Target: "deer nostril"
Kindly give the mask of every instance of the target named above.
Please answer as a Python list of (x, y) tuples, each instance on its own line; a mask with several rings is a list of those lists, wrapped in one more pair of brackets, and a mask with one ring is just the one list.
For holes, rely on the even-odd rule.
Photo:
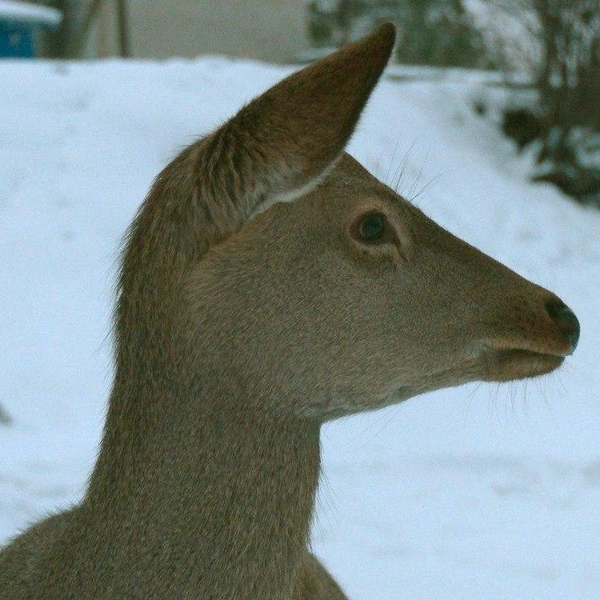
[(566, 339), (571, 344), (573, 352), (575, 350), (580, 336), (580, 327), (578, 319), (572, 311), (565, 305), (561, 302), (553, 302), (547, 304), (546, 308), (549, 315), (560, 330)]

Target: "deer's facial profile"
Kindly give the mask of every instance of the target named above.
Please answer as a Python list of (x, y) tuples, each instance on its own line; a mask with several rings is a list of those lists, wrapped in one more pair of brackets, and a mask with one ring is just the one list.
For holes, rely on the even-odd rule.
[(246, 223), (241, 230), (213, 248), (197, 264), (189, 286), (197, 322), (198, 340), (210, 335), (209, 343), (202, 342), (204, 361), (208, 354), (244, 356), (242, 370), (237, 365), (236, 384), (247, 386), (248, 397), (259, 394), (263, 403), (271, 400), (271, 408), (323, 420), (384, 406), (426, 391), (476, 380), (503, 381), (540, 375), (558, 367), (574, 347), (547, 308), (563, 305), (554, 295), (524, 279), (441, 228), (415, 207), (377, 180), (347, 154), (315, 189), (293, 202), (275, 204)]
[[(222, 395), (244, 396), (250, 406), (321, 420), (384, 406), (423, 392), (476, 380), (502, 381), (535, 376), (554, 370), (575, 347), (580, 329), (574, 315), (556, 296), (526, 280), (443, 229), (369, 173), (343, 150), (394, 45), (394, 28), (386, 24), (368, 38), (294, 74), (259, 96), (221, 127), (183, 152), (160, 174), (132, 229), (130, 261), (126, 256), (120, 310), (121, 338), (136, 352), (151, 338), (160, 349), (162, 365), (175, 370), (172, 381), (186, 381), (202, 394), (202, 382), (193, 374), (208, 373), (220, 387), (234, 386)], [(138, 294), (154, 309), (144, 311), (148, 322), (141, 327)], [(130, 348), (123, 356), (134, 356)]]

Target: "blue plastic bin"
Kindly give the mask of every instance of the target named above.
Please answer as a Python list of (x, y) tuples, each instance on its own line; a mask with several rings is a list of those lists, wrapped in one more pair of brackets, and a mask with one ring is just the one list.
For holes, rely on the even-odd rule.
[(47, 29), (55, 29), (60, 23), (62, 16), (58, 10), (43, 6), (30, 3), (4, 0), (0, 0), (0, 58), (10, 57), (15, 58), (32, 58), (38, 55), (38, 43), (40, 31)]

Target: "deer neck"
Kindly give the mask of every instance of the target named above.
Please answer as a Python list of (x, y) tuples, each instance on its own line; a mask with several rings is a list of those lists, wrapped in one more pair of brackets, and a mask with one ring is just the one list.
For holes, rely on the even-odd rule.
[[(94, 562), (115, 565), (116, 570), (111, 597), (278, 598), (288, 593), (306, 546), (319, 472), (319, 423), (272, 415), (259, 409), (262, 398), (250, 397), (236, 382), (236, 361), (232, 356), (208, 358), (195, 349), (206, 346), (206, 340), (196, 338), (191, 352), (184, 337), (189, 325), (177, 321), (187, 310), (180, 304), (185, 295), (182, 286), (188, 271), (205, 249), (204, 237), (194, 229), (199, 221), (196, 202), (182, 203), (181, 198), (194, 198), (192, 190), (180, 190), (178, 164), (189, 159), (185, 153), (159, 178), (132, 228), (122, 267), (116, 316), (115, 378), (100, 453), (82, 507), (83, 529), (93, 537)], [(148, 244), (146, 231), (160, 233), (161, 239)], [(228, 375), (221, 372), (224, 364), (230, 365)], [(165, 211), (176, 216), (164, 219)]]
[[(214, 395), (208, 388), (194, 398), (184, 397), (151, 383), (121, 386), (117, 377), (100, 456), (83, 507), (97, 525), (92, 531), (105, 541), (105, 550), (113, 564), (133, 564), (148, 577), (135, 584), (137, 590), (145, 586), (155, 594), (164, 588), (164, 593), (201, 593), (201, 597), (261, 597), (278, 598), (280, 593), (292, 589), (295, 572), (305, 552), (319, 471), (319, 424), (276, 418), (247, 408), (248, 398), (234, 398), (234, 393)], [(138, 406), (136, 423), (126, 420), (127, 407)], [(141, 415), (140, 407), (162, 407), (164, 414), (153, 413)]]

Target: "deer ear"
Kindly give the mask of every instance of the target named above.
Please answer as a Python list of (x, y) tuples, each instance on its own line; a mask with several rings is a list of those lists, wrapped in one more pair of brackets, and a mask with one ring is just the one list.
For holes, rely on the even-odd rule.
[(356, 42), (286, 78), (241, 109), (237, 115), (201, 143), (196, 165), (199, 201), (212, 204), (205, 207), (223, 226), (226, 221), (229, 232), (221, 231), (222, 236), (237, 230), (266, 199), (291, 199), (301, 195), (320, 179), (340, 156), (354, 129), (362, 111), (391, 54), (395, 38), (394, 25), (385, 24), (363, 40)]

